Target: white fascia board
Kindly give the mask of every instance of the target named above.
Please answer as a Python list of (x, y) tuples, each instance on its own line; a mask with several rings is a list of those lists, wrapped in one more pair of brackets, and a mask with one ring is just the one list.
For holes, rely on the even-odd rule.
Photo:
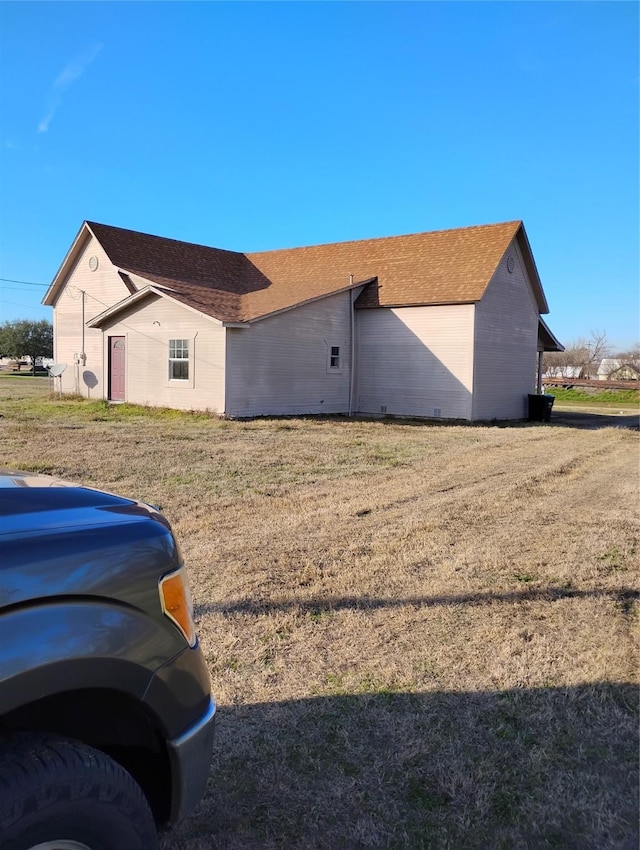
[[(556, 351), (562, 352), (565, 351), (565, 348), (559, 341), (552, 332), (545, 321), (539, 316), (539, 324), (542, 328), (545, 333), (549, 336), (552, 342), (556, 347)], [(544, 348), (541, 350), (545, 350)]]
[[(149, 283), (147, 286), (112, 306), (97, 316), (87, 323), (87, 327), (99, 327), (122, 311), (128, 309), (151, 295), (156, 295), (169, 300), (180, 307), (219, 325), (223, 324), (221, 321), (186, 304), (168, 294), (168, 288), (162, 287), (156, 284)], [(136, 276), (141, 281), (145, 279)]]
[(533, 290), (540, 314), (549, 314), (549, 308), (535, 261), (533, 253), (522, 221), (514, 239), (518, 242), (530, 283)]
[(65, 256), (41, 302), (44, 306), (53, 306), (64, 278), (65, 278), (89, 236), (93, 235), (85, 220), (81, 226), (77, 234)]
[[(147, 286), (141, 289), (129, 296), (113, 305), (102, 312), (86, 323), (88, 327), (98, 327), (108, 319), (115, 315), (122, 310), (127, 308), (148, 297), (153, 291), (153, 286)], [(159, 291), (155, 294), (162, 295)]]
[[(189, 305), (170, 295), (175, 289), (163, 284), (158, 283), (145, 278), (143, 276), (132, 273), (124, 269), (119, 269), (129, 276), (136, 285), (139, 283), (144, 286), (145, 293), (151, 292), (155, 294), (168, 299), (182, 308), (219, 325), (224, 325), (222, 321)], [(120, 302), (123, 307), (125, 302)]]

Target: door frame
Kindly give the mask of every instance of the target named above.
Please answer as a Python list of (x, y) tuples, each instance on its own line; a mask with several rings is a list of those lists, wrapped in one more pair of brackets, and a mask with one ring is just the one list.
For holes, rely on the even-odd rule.
[[(126, 336), (121, 334), (110, 336), (107, 339), (108, 345), (108, 391), (107, 396), (108, 400), (116, 402), (121, 402), (125, 400), (126, 394), (126, 353), (127, 351)], [(115, 398), (113, 396), (112, 361), (113, 343), (117, 340), (122, 340), (124, 344), (124, 375), (122, 395)]]

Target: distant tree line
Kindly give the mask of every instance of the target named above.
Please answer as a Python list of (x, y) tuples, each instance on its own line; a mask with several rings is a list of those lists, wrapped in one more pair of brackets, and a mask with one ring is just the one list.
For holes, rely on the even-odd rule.
[(27, 357), (30, 358), (34, 375), (36, 370), (36, 359), (41, 358), (51, 358), (53, 354), (53, 327), (50, 321), (44, 320), (36, 321), (24, 319), (4, 322), (0, 326), (0, 357), (12, 358), (19, 361)]
[(618, 371), (627, 366), (636, 366), (640, 361), (640, 342), (626, 351), (615, 352), (609, 342), (605, 331), (593, 330), (588, 338), (580, 338), (569, 343), (563, 352), (547, 352), (544, 356), (544, 372), (559, 377), (588, 378), (596, 378), (601, 361), (606, 358), (614, 358), (620, 363), (614, 368)]

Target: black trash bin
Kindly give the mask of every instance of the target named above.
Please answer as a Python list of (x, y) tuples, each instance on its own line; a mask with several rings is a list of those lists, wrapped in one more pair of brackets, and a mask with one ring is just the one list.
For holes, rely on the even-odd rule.
[(528, 394), (528, 417), (529, 421), (542, 421), (549, 422), (551, 418), (551, 411), (555, 400), (553, 395), (547, 394)]

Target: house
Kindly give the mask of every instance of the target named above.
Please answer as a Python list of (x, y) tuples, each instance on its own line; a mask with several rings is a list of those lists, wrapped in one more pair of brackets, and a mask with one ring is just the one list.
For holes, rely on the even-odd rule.
[(254, 253), (241, 253), (197, 245), (85, 221), (42, 301), (54, 310), (54, 358), (69, 365), (62, 375), (62, 391), (155, 406), (206, 410), (232, 417), (327, 413), (438, 417), (463, 420), (514, 419), (526, 416), (528, 393), (534, 392), (537, 357), (540, 389), (542, 352), (563, 349), (540, 316), (549, 311), (523, 224), (517, 221), (474, 227)]
[(597, 376), (598, 380), (638, 380), (640, 377), (640, 361), (630, 359), (624, 360), (617, 358), (604, 358), (598, 367)]

